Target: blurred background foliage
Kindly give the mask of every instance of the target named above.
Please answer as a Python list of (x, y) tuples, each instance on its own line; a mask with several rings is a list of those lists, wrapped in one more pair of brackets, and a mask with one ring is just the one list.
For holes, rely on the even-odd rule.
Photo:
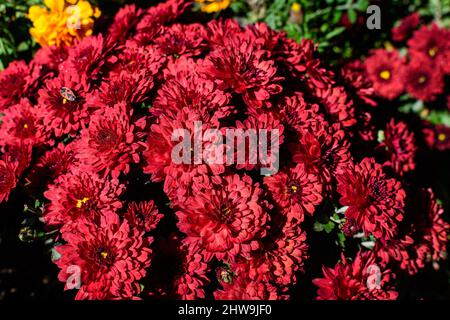
[[(327, 51), (327, 56), (332, 63), (344, 59), (357, 58), (366, 53), (370, 49), (383, 46), (384, 42), (390, 39), (390, 30), (398, 20), (412, 12), (418, 11), (424, 21), (435, 19), (445, 26), (450, 26), (450, 0), (313, 0), (234, 0), (229, 9), (238, 16), (242, 23), (264, 22), (274, 29), (285, 31), (290, 37), (298, 41), (303, 38), (312, 39), (318, 43), (320, 52)], [(381, 30), (370, 30), (366, 28), (366, 20), (369, 15), (366, 12), (369, 5), (378, 5), (381, 10)]]

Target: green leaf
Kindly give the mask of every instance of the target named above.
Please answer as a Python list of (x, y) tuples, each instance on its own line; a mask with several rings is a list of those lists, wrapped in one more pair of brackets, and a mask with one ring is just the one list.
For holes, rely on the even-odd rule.
[(353, 9), (350, 8), (347, 12), (349, 20), (353, 25), (356, 22), (357, 18), (357, 12)]
[(330, 32), (326, 34), (325, 39), (331, 39), (339, 35), (347, 29), (344, 27), (338, 27), (336, 28)]

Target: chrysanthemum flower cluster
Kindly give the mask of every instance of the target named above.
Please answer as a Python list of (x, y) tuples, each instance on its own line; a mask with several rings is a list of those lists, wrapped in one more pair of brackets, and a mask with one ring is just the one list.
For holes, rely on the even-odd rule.
[[(420, 137), (405, 122), (395, 119), (385, 123), (383, 140), (379, 143), (373, 116), (377, 111), (375, 94), (381, 92), (369, 82), (361, 63), (353, 63), (340, 70), (332, 70), (318, 57), (315, 44), (307, 39), (298, 43), (260, 23), (243, 27), (233, 20), (213, 20), (206, 23), (187, 23), (184, 13), (190, 4), (181, 0), (171, 0), (145, 10), (129, 5), (120, 10), (106, 33), (87, 37), (70, 46), (41, 48), (30, 63), (14, 62), (0, 76), (0, 104), (3, 115), (0, 130), (0, 201), (5, 202), (17, 192), (23, 192), (44, 202), (41, 219), (53, 238), (53, 258), (66, 289), (76, 289), (76, 299), (129, 299), (144, 298), (289, 299), (295, 288), (310, 285), (300, 281), (308, 273), (317, 287), (317, 299), (393, 299), (397, 297), (396, 274), (415, 274), (427, 264), (445, 258), (449, 226), (441, 217), (442, 209), (431, 190), (413, 182)], [(179, 128), (192, 130), (196, 121), (201, 121), (204, 129), (277, 129), (280, 134), (280, 171), (268, 176), (259, 175), (262, 164), (249, 161), (243, 164), (175, 163), (170, 156), (175, 145), (171, 134)], [(335, 225), (335, 233), (344, 236), (339, 241), (357, 245), (336, 247), (341, 256), (333, 267), (325, 253), (312, 249), (324, 220)], [(79, 270), (79, 286), (73, 281), (77, 274), (74, 270)], [(323, 267), (323, 273), (317, 269), (317, 260)]]

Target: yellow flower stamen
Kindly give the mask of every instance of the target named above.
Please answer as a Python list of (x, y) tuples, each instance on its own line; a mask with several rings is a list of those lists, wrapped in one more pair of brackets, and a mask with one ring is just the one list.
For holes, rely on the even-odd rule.
[(296, 13), (300, 12), (302, 7), (301, 8), (301, 4), (300, 4), (296, 2), (292, 4), (291, 7), (291, 11), (295, 12)]
[(25, 123), (23, 126), (23, 128), (28, 129), (28, 124)]
[(446, 135), (444, 133), (440, 133), (438, 136), (438, 140), (442, 142), (446, 140)]
[(79, 199), (77, 200), (76, 207), (80, 209), (84, 203), (85, 204), (88, 200), (89, 202), (89, 198), (87, 197), (82, 198), (84, 199), (79, 200)]
[(104, 259), (106, 259), (108, 257), (108, 253), (104, 251), (103, 250), (100, 254), (100, 256)]
[(294, 185), (290, 187), (290, 188), (293, 193), (297, 193), (298, 189), (298, 187)]
[(384, 79), (385, 80), (389, 80), (391, 77), (391, 72), (388, 70), (384, 70), (379, 73), (380, 78)]
[(430, 57), (434, 57), (437, 53), (438, 52), (438, 48), (434, 47), (432, 49), (431, 47), (428, 51), (428, 53)]
[(421, 76), (420, 78), (419, 76), (418, 82), (421, 84), (425, 83), (427, 79), (427, 77), (425, 76)]

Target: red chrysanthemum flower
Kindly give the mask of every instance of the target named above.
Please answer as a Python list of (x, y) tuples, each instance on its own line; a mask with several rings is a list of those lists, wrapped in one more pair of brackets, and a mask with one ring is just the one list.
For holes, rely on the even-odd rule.
[(279, 172), (272, 176), (265, 177), (264, 182), (277, 206), (288, 218), (290, 220), (294, 218), (299, 222), (303, 221), (305, 214), (313, 215), (316, 206), (320, 204), (322, 200), (322, 186), (315, 175), (306, 172), (303, 165), (299, 164), (294, 168), (290, 168)]
[(375, 91), (373, 85), (368, 76), (362, 60), (355, 60), (343, 66), (341, 70), (341, 76), (349, 88), (354, 92), (353, 97), (357, 106), (359, 101), (370, 106), (377, 106), (377, 102), (374, 101)]
[[(274, 173), (278, 171), (280, 154), (279, 150), (284, 141), (284, 127), (275, 117), (272, 113), (266, 112), (255, 115), (250, 115), (244, 122), (236, 121), (236, 130), (231, 134), (225, 129), (227, 148), (227, 152), (229, 151), (234, 152), (234, 162), (237, 169), (251, 170), (256, 168), (268, 170), (265, 174)], [(235, 145), (235, 150), (228, 150), (228, 148), (233, 139), (237, 140)]]
[(115, 211), (123, 206), (118, 198), (123, 191), (124, 186), (119, 184), (117, 180), (101, 179), (94, 173), (76, 171), (60, 176), (49, 188), (43, 195), (51, 202), (45, 208), (44, 220), (46, 224), (59, 226), (64, 225), (70, 228), (72, 223), (85, 219), (99, 223), (105, 220), (109, 220), (115, 217)]
[(434, 67), (430, 60), (426, 56), (417, 54), (409, 63), (405, 69), (404, 78), (406, 91), (413, 97), (419, 100), (428, 101), (433, 101), (436, 97), (438, 95), (442, 93), (444, 88), (443, 74), (439, 68)]
[(100, 109), (91, 115), (89, 126), (81, 131), (81, 137), (77, 145), (78, 151), (76, 156), (85, 167), (99, 174), (104, 177), (110, 173), (113, 178), (117, 178), (121, 173), (126, 174), (129, 172), (130, 164), (139, 162), (139, 153), (145, 149), (145, 144), (139, 140), (143, 137), (143, 133), (139, 131), (145, 128), (145, 119), (142, 118), (133, 123), (130, 118), (129, 112), (126, 104), (120, 103), (111, 108), (106, 108)]
[(390, 179), (383, 173), (381, 165), (375, 162), (374, 158), (365, 158), (361, 163), (342, 171), (337, 175), (338, 185), (337, 190), (341, 196), (340, 203), (348, 208), (345, 213), (346, 218), (354, 220), (361, 229), (367, 234), (372, 233), (377, 239), (386, 240), (392, 239), (396, 234), (398, 228), (397, 223), (403, 220), (404, 199), (406, 195), (400, 183), (394, 179)]
[(386, 153), (388, 154), (390, 159), (386, 164), (392, 167), (397, 174), (401, 175), (409, 171), (414, 170), (415, 166), (415, 154), (417, 149), (415, 141), (414, 134), (409, 130), (407, 125), (403, 122), (396, 123), (394, 119), (392, 119), (388, 124), (384, 133), (385, 139), (381, 146), (385, 148)]
[[(207, 122), (211, 122), (217, 126), (219, 120), (231, 114), (232, 110), (228, 105), (230, 98), (230, 94), (226, 93), (219, 89), (214, 81), (207, 79), (205, 75), (191, 70), (190, 72), (180, 71), (173, 75), (173, 78), (169, 78), (159, 90), (155, 98), (150, 112), (156, 116), (164, 114), (174, 116), (184, 108), (189, 108), (192, 113), (197, 113), (202, 121)], [(192, 68), (198, 68), (198, 65), (192, 65)]]
[(44, 88), (40, 89), (38, 93), (39, 96), (37, 109), (38, 114), (44, 118), (44, 125), (53, 132), (56, 137), (60, 137), (66, 134), (73, 134), (86, 124), (88, 120), (89, 114), (85, 99), (87, 88), (81, 84), (77, 73), (71, 74), (61, 74), (59, 77), (48, 80), (45, 84)]
[(252, 251), (260, 247), (259, 239), (265, 235), (269, 217), (262, 204), (262, 191), (257, 183), (253, 183), (252, 179), (248, 176), (241, 177), (237, 174), (223, 177), (221, 183), (209, 188), (196, 190), (195, 196), (190, 197), (177, 213), (179, 229), (187, 235), (186, 243), (199, 243), (204, 250), (204, 254), (208, 261), (214, 257), (228, 261), (232, 261), (239, 256), (247, 256)]
[(345, 137), (344, 131), (340, 129), (338, 124), (331, 126), (327, 126), (325, 122), (317, 122), (308, 129), (300, 132), (300, 138), (298, 143), (293, 143), (289, 146), (293, 155), (293, 162), (305, 165), (306, 170), (317, 175), (327, 191), (331, 189), (331, 184), (337, 172), (349, 165), (350, 160), (349, 145), (348, 141)]
[(258, 46), (249, 39), (240, 38), (236, 37), (227, 41), (226, 46), (218, 48), (212, 51), (205, 61), (205, 72), (216, 80), (220, 81), (226, 87), (241, 95), (249, 108), (257, 109), (263, 106), (270, 106), (269, 101), (270, 97), (281, 92), (282, 88), (280, 82), (283, 78), (277, 75), (277, 70), (274, 63), (270, 58), (269, 52), (258, 48)]
[(11, 162), (15, 168), (15, 172), (17, 177), (21, 176), (23, 172), (27, 169), (31, 162), (32, 150), (32, 144), (21, 143), (15, 144), (7, 144), (2, 148), (3, 154), (1, 158), (6, 161)]
[(76, 44), (70, 47), (68, 57), (66, 61), (60, 65), (59, 70), (61, 74), (77, 74), (79, 77), (79, 82), (84, 86), (89, 87), (92, 81), (98, 79), (100, 76), (101, 67), (106, 63), (106, 55), (109, 49), (106, 45), (106, 42), (101, 34), (100, 35), (87, 37), (84, 38)]
[(365, 66), (369, 77), (372, 82), (376, 94), (381, 97), (392, 100), (398, 97), (404, 91), (404, 83), (403, 76), (405, 59), (400, 57), (400, 56), (397, 50), (389, 51), (382, 49), (378, 49), (373, 51), (371, 55), (365, 60)]
[(58, 146), (44, 153), (32, 169), (30, 175), (26, 178), (34, 185), (42, 186), (47, 184), (48, 182), (56, 180), (60, 176), (69, 173), (72, 169), (77, 168), (79, 164), (75, 156), (75, 150), (73, 150), (73, 143), (66, 145), (60, 143)]
[(400, 23), (391, 30), (392, 34), (392, 39), (395, 41), (403, 41), (405, 40), (411, 35), (415, 28), (419, 25), (420, 21), (420, 16), (418, 12), (414, 12), (401, 20)]
[(398, 294), (390, 283), (394, 277), (393, 271), (386, 269), (382, 271), (376, 264), (375, 256), (368, 252), (364, 253), (358, 252), (354, 261), (349, 261), (343, 256), (341, 261), (333, 268), (322, 267), (324, 278), (313, 279), (313, 283), (318, 287), (317, 296), (317, 300), (395, 300)]
[[(192, 185), (193, 178), (199, 176), (208, 176), (212, 178), (224, 172), (225, 168), (224, 163), (224, 149), (222, 145), (216, 148), (213, 142), (203, 140), (203, 134), (206, 130), (215, 128), (210, 123), (206, 123), (196, 126), (196, 121), (201, 121), (198, 115), (185, 107), (175, 115), (163, 115), (159, 117), (159, 123), (152, 124), (147, 140), (147, 149), (144, 153), (145, 164), (144, 167), (144, 172), (152, 175), (152, 181), (157, 182), (164, 180), (164, 190), (172, 200), (183, 201)], [(185, 143), (190, 143), (188, 150), (183, 150)], [(175, 135), (175, 140), (172, 139), (172, 135)], [(202, 142), (200, 147), (198, 141)], [(173, 159), (174, 155), (178, 159)]]
[[(285, 291), (286, 291), (287, 287), (297, 282), (296, 275), (298, 271), (304, 271), (304, 264), (308, 257), (308, 248), (306, 234), (297, 223), (287, 222), (284, 225), (277, 227), (277, 232), (269, 238), (270, 242), (268, 241), (265, 242), (265, 254), (270, 270), (269, 274), (273, 276), (273, 281)], [(281, 225), (282, 221), (276, 221)]]
[(320, 113), (318, 104), (311, 104), (305, 101), (303, 94), (299, 92), (295, 92), (294, 94), (285, 96), (280, 99), (277, 107), (280, 111), (279, 112), (283, 124), (289, 131), (300, 132), (312, 126), (317, 122), (321, 122), (324, 121), (323, 115)]
[(16, 178), (16, 166), (7, 159), (0, 159), (0, 202), (7, 201), (11, 190), (16, 186), (17, 179)]
[(0, 72), (0, 112), (6, 109), (10, 106), (19, 103), (21, 99), (26, 97), (34, 88), (40, 72), (38, 67), (37, 69), (27, 65), (24, 61), (12, 61), (6, 69)]
[(426, 56), (433, 64), (439, 68), (447, 68), (448, 62), (447, 58), (450, 50), (450, 32), (444, 28), (440, 28), (436, 23), (432, 23), (431, 25), (422, 27), (414, 33), (413, 37), (409, 39), (408, 44), (410, 54), (414, 56), (417, 54)]
[(425, 139), (425, 141), (430, 148), (434, 148), (441, 151), (448, 150), (450, 149), (450, 127), (443, 125), (436, 125), (434, 126), (426, 122), (426, 126), (422, 129)]
[(222, 287), (222, 289), (216, 290), (214, 294), (215, 299), (220, 300), (275, 300), (279, 297), (276, 287), (268, 281), (267, 276), (269, 270), (267, 264), (258, 259), (254, 259), (234, 264), (230, 266), (226, 265), (223, 267), (218, 269), (217, 276)]
[(46, 46), (38, 49), (35, 54), (33, 60), (36, 63), (45, 67), (48, 72), (52, 72), (57, 73), (60, 65), (67, 59), (69, 47), (63, 44), (59, 46)]
[(184, 244), (181, 248), (181, 253), (184, 254), (180, 276), (175, 278), (174, 285), (178, 296), (184, 300), (191, 300), (205, 298), (204, 286), (210, 281), (206, 275), (209, 268), (202, 253), (202, 248), (195, 244), (189, 245)]
[(188, 24), (190, 25), (175, 24), (169, 27), (165, 27), (165, 30), (154, 41), (155, 46), (165, 55), (176, 59), (182, 56), (186, 56), (187, 57), (200, 55), (206, 48), (206, 44), (204, 41), (205, 35), (204, 37), (205, 29), (201, 24)]
[(141, 16), (144, 11), (133, 4), (128, 4), (130, 5), (126, 5), (117, 12), (114, 18), (114, 20), (111, 24), (108, 30), (109, 39), (107, 40), (111, 43), (121, 42), (128, 37), (135, 27), (140, 20)]
[(80, 223), (73, 229), (64, 233), (62, 237), (68, 243), (54, 247), (59, 257), (55, 262), (60, 269), (58, 279), (65, 283), (65, 289), (71, 289), (71, 276), (77, 275), (74, 270), (79, 270), (80, 282), (81, 286), (75, 298), (80, 299), (130, 299), (137, 296), (140, 292), (139, 280), (144, 277), (146, 273), (145, 269), (150, 265), (150, 257), (151, 251), (148, 247), (151, 242), (151, 238), (145, 238), (142, 231), (133, 228), (125, 221), (120, 224), (116, 221), (99, 226), (86, 222)]
[(33, 107), (27, 99), (22, 99), (19, 104), (10, 107), (4, 111), (4, 115), (2, 118), (2, 122), (0, 125), (0, 145), (11, 144), (22, 144), (39, 145), (47, 143), (49, 144), (53, 142), (48, 139), (47, 135), (37, 108)]
[(146, 232), (149, 232), (156, 228), (157, 225), (163, 216), (163, 215), (159, 213), (157, 208), (153, 200), (148, 201), (138, 202), (132, 202), (128, 204), (128, 207), (124, 217), (133, 228), (137, 228)]

